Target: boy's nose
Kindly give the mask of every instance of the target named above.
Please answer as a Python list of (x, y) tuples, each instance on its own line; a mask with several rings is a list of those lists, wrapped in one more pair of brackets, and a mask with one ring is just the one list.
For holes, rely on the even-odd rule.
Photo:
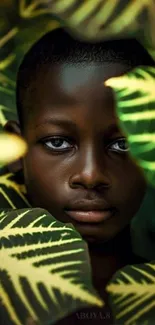
[(80, 154), (80, 158), (76, 163), (77, 167), (75, 168), (76, 172), (71, 176), (70, 181), (70, 187), (72, 188), (76, 188), (81, 187), (87, 189), (99, 188), (104, 187), (109, 188), (110, 186), (110, 179), (107, 170), (108, 169), (103, 166), (104, 164), (103, 157), (96, 154), (95, 150), (89, 149), (87, 149), (87, 151)]

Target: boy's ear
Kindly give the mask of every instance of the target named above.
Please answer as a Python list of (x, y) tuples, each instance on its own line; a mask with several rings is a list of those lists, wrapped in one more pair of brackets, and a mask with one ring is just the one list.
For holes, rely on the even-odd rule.
[[(17, 121), (10, 120), (4, 125), (3, 129), (8, 133), (11, 133), (16, 134), (20, 136), (21, 136), (21, 132), (19, 124)], [(14, 162), (7, 165), (8, 171), (12, 173), (15, 173), (21, 171), (23, 168), (22, 159), (18, 159), (20, 160), (14, 161)]]
[(18, 122), (13, 120), (9, 120), (4, 126), (4, 130), (9, 133), (18, 134), (16, 135), (21, 135), (21, 132), (20, 127)]

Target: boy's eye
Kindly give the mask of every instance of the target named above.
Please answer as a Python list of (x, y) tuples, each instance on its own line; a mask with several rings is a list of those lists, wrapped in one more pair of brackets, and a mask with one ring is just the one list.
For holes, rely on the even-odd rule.
[[(52, 151), (59, 152), (67, 151), (73, 148), (73, 144), (72, 141), (64, 137), (60, 136), (54, 136), (47, 139), (42, 140), (43, 145), (47, 147), (46, 148)], [(118, 152), (124, 153), (122, 152), (128, 152), (129, 150), (128, 144), (126, 139), (125, 138), (121, 138), (114, 141), (110, 144), (107, 146), (108, 150)]]
[(129, 150), (129, 148), (126, 138), (121, 138), (114, 141), (114, 142), (109, 145), (108, 144), (108, 149), (111, 151), (121, 152), (121, 153), (130, 151)]
[(49, 139), (45, 139), (43, 142), (44, 145), (49, 149), (55, 151), (60, 151), (67, 150), (73, 147), (73, 145), (69, 142), (70, 141), (62, 137), (54, 136)]

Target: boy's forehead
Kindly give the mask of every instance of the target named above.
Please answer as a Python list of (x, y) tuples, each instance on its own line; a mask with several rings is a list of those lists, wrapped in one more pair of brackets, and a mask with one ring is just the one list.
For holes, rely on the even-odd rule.
[(81, 63), (63, 63), (47, 65), (42, 66), (35, 79), (31, 90), (29, 94), (29, 105), (31, 113), (28, 119), (41, 118), (46, 112), (59, 111), (63, 108), (63, 113), (65, 107), (78, 107), (79, 103), (81, 103), (89, 107), (97, 107), (101, 106), (104, 110), (108, 109), (113, 106), (114, 101), (113, 100), (112, 90), (108, 91), (107, 87), (104, 87), (104, 81), (112, 77), (119, 76), (127, 71), (131, 68), (124, 63), (112, 62), (86, 62)]
[(60, 82), (62, 86), (64, 91), (69, 92), (71, 92), (79, 88), (91, 88), (98, 85), (102, 84), (108, 79), (115, 76), (120, 75), (126, 71), (126, 67), (121, 64), (117, 63), (99, 63), (95, 62), (93, 63), (89, 62), (91, 63), (71, 64), (62, 64), (60, 68), (59, 81)]
[(46, 90), (51, 92), (55, 90), (65, 94), (71, 94), (75, 93), (79, 89), (84, 91), (84, 89), (88, 90), (89, 88), (91, 89), (102, 86), (106, 80), (110, 78), (119, 76), (125, 73), (131, 69), (131, 67), (125, 63), (113, 62), (86, 62), (76, 63), (60, 63), (42, 66), (39, 76), (40, 82), (37, 82), (37, 89), (40, 83), (40, 90), (44, 86)]

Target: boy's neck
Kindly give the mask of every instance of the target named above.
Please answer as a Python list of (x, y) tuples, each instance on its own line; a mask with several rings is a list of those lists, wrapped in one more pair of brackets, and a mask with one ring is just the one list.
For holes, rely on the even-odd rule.
[(134, 255), (132, 252), (131, 242), (130, 235), (130, 226), (127, 226), (122, 232), (113, 239), (99, 247), (94, 247), (93, 244), (88, 245), (92, 269), (93, 282), (95, 287), (102, 296), (102, 291), (104, 292), (105, 287), (117, 270), (121, 269), (123, 267), (128, 264), (133, 264), (137, 262)]

